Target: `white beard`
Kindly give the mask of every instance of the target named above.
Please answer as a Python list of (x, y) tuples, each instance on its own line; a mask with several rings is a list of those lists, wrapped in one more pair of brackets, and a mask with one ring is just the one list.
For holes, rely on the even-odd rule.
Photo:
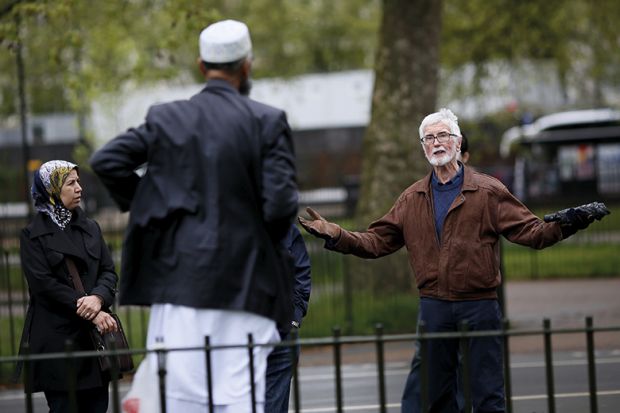
[(432, 166), (440, 167), (445, 165), (451, 162), (455, 158), (456, 154), (456, 150), (449, 151), (442, 147), (437, 149), (441, 149), (446, 152), (442, 155), (438, 156), (431, 153), (431, 155), (426, 155), (427, 159)]

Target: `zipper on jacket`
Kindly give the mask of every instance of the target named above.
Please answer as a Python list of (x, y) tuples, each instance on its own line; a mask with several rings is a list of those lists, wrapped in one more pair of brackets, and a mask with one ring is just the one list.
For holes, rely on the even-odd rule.
[[(430, 211), (430, 215), (433, 222), (433, 231), (436, 242), (437, 245), (439, 250), (441, 250), (441, 243), (438, 237), (436, 227), (435, 228), (434, 209), (432, 199), (432, 195), (429, 196), (429, 194), (425, 192), (425, 196), (427, 203), (427, 205)], [(443, 228), (442, 231), (443, 233)]]

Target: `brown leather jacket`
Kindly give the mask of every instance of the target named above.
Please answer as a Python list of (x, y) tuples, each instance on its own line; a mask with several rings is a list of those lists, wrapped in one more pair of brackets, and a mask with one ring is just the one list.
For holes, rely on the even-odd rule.
[(501, 182), (494, 178), (465, 167), (462, 191), (453, 202), (445, 219), (440, 244), (436, 235), (432, 203), (431, 174), (413, 184), (401, 194), (391, 209), (385, 216), (371, 224), (366, 232), (351, 232), (343, 229), (338, 239), (327, 243), (326, 248), (367, 258), (376, 258), (390, 254), (405, 246), (409, 252), (409, 259), (421, 296), (453, 301), (496, 298), (496, 287), (501, 283), (500, 264), (500, 235), (515, 243), (539, 249), (553, 245), (562, 239), (560, 227), (558, 223), (545, 223), (513, 196)]

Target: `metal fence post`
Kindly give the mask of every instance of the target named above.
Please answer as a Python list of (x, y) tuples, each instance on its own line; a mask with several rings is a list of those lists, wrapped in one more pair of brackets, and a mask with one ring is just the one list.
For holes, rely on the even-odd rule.
[(140, 317), (141, 337), (141, 341), (145, 340), (147, 328), (146, 325), (146, 314), (147, 310), (143, 307), (140, 307), (139, 312), (140, 310)]
[(510, 329), (510, 325), (508, 319), (504, 318), (502, 321), (503, 344), (504, 362), (504, 372), (506, 412), (508, 413), (512, 413), (513, 409), (512, 402), (512, 392), (511, 377), (510, 362), (509, 339), (508, 330)]
[[(294, 407), (295, 413), (300, 413), (301, 409), (300, 394), (298, 363), (299, 353), (297, 353), (297, 358), (291, 350), (290, 354), (293, 359), (292, 369), (293, 367), (293, 387)], [(299, 333), (297, 328), (293, 328), (291, 332), (291, 339), (295, 341), (295, 349), (301, 351), (299, 340)]]
[(256, 401), (255, 386), (254, 379), (255, 381), (254, 360), (253, 336), (250, 332), (247, 336), (248, 340), (249, 365), (250, 371), (250, 385), (251, 395), (252, 413), (256, 413)]
[(205, 335), (205, 347), (206, 369), (206, 374), (207, 396), (209, 413), (214, 413), (213, 389), (212, 380), (212, 361), (211, 356), (210, 337)]
[(595, 360), (594, 334), (593, 327), (593, 318), (589, 315), (586, 319), (586, 334), (587, 348), (588, 370), (589, 395), (590, 401), (590, 413), (598, 413), (597, 396), (596, 367)]
[[(459, 324), (459, 328), (461, 335), (459, 342), (460, 351), (462, 358), (462, 369), (464, 404), (464, 412), (471, 412), (472, 408), (471, 387), (470, 373), (471, 369), (469, 341), (467, 334), (469, 330), (468, 322), (464, 320)], [(458, 367), (458, 360), (457, 362), (457, 369)]]
[(11, 354), (16, 354), (15, 343), (14, 321), (12, 295), (12, 285), (11, 281), (9, 259), (9, 254), (6, 250), (4, 254), (7, 278), (7, 291), (8, 307), (10, 343), (11, 350)]
[(418, 324), (419, 343), (420, 343), (419, 349), (421, 362), (420, 367), (421, 376), (420, 385), (420, 392), (422, 411), (426, 413), (429, 409), (429, 377), (428, 354), (428, 340), (424, 337), (426, 332), (426, 323), (421, 319)]
[(383, 333), (383, 328), (382, 324), (378, 323), (375, 327), (376, 335), (376, 343), (377, 365), (378, 370), (379, 402), (380, 413), (387, 413), (386, 401), (385, 378), (384, 348), (384, 345), (382, 337)]
[(163, 347), (163, 338), (159, 336), (156, 340), (157, 346), (156, 353), (157, 357), (158, 371), (159, 387), (160, 409), (160, 413), (166, 413), (167, 409), (166, 402), (166, 392), (165, 377), (167, 373), (166, 366), (166, 351)]
[(350, 335), (353, 331), (354, 320), (353, 301), (353, 288), (351, 284), (351, 275), (349, 269), (348, 260), (346, 256), (342, 255), (340, 257), (342, 267), (343, 277), (343, 286), (345, 321), (345, 332)]
[(551, 321), (546, 317), (543, 321), (544, 337), (545, 364), (546, 370), (547, 393), (548, 405), (548, 413), (555, 413), (554, 386), (553, 364), (552, 359), (551, 329)]
[(113, 413), (119, 413), (120, 401), (118, 381), (120, 377), (120, 367), (117, 352), (116, 341), (113, 335), (111, 335), (110, 340), (110, 348), (113, 353), (110, 357), (111, 363), (110, 362), (111, 370), (112, 387), (112, 391)]
[(22, 348), (22, 353), (24, 357), (23, 365), (24, 385), (25, 394), (26, 410), (27, 413), (33, 413), (32, 389), (32, 385), (31, 381), (32, 377), (31, 372), (31, 363), (33, 363), (29, 360), (30, 352), (30, 348), (29, 343), (25, 342)]
[(333, 344), (335, 369), (336, 393), (336, 405), (338, 413), (343, 413), (342, 393), (342, 389), (341, 364), (341, 354), (340, 331), (341, 333), (340, 327), (336, 326), (332, 329), (333, 333)]

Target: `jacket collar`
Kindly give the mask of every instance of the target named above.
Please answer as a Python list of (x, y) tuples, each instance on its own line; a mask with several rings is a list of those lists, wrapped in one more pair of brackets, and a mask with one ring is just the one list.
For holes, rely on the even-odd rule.
[[(38, 212), (34, 218), (32, 224), (29, 238), (33, 239), (44, 235), (51, 234), (52, 238), (49, 247), (54, 250), (64, 254), (74, 256), (86, 262), (86, 258), (83, 254), (74, 244), (70, 239), (66, 231), (61, 230), (46, 214)], [(78, 207), (73, 211), (75, 216), (69, 224), (69, 226), (78, 228), (90, 237), (94, 236), (92, 230), (89, 226), (84, 212)]]
[[(459, 162), (459, 163), (463, 168), (463, 179), (462, 192), (469, 191), (475, 191), (479, 188), (474, 175), (474, 171), (470, 167), (463, 164)], [(431, 170), (427, 175), (415, 184), (414, 183), (413, 189), (417, 192), (424, 193), (428, 195), (431, 189), (431, 184), (433, 171)]]
[(238, 94), (239, 94), (239, 92), (232, 84), (225, 80), (216, 78), (215, 78), (208, 80), (207, 85), (203, 88), (202, 92), (204, 92), (208, 90), (220, 89), (224, 89), (231, 92)]

